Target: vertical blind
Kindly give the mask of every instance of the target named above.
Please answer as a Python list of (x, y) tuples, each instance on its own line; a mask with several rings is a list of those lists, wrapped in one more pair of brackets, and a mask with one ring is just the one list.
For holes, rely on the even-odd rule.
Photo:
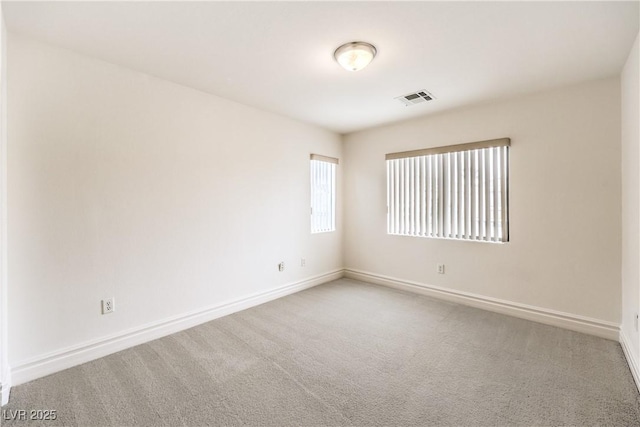
[(387, 228), (389, 234), (412, 236), (498, 242), (505, 242), (509, 240), (508, 223), (508, 172), (510, 139), (502, 139), (401, 153), (387, 154)]
[(310, 177), (311, 187), (311, 232), (315, 233), (335, 231), (335, 219), (336, 167), (338, 160), (333, 158), (312, 154), (311, 157)]

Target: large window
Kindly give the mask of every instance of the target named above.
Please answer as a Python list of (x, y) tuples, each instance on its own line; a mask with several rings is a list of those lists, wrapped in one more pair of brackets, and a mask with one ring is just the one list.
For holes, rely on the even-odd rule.
[(509, 240), (508, 223), (508, 173), (510, 140), (506, 138), (494, 140), (399, 153), (387, 154), (387, 230), (389, 234), (424, 237), (496, 242), (505, 242)]
[(311, 200), (311, 233), (329, 232), (335, 230), (336, 170), (338, 159), (312, 154), (310, 164)]

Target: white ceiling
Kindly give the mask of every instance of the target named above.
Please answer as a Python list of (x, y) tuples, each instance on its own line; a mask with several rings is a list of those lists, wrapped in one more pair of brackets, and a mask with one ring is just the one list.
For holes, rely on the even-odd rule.
[[(639, 29), (639, 2), (256, 2), (1, 2), (8, 30), (265, 110), (274, 112), (343, 133), (465, 105), (619, 74)], [(332, 53), (340, 44), (358, 39), (375, 44), (379, 54), (368, 68), (356, 73), (344, 71), (333, 59)], [(429, 89), (438, 99), (407, 108), (393, 98), (420, 89)]]

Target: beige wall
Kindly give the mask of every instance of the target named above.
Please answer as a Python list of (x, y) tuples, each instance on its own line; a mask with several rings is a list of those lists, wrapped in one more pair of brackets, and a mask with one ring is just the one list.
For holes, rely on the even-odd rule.
[[(30, 359), (96, 339), (325, 273), (342, 267), (341, 214), (338, 210), (338, 232), (314, 235), (309, 233), (309, 154), (313, 152), (341, 158), (340, 135), (83, 56), (23, 39), (11, 33), (9, 40), (9, 216), (9, 359), (13, 368)], [(100, 314), (100, 299), (115, 296), (116, 313), (104, 316)], [(281, 274), (277, 269), (278, 262), (285, 261), (286, 269)], [(306, 257), (306, 267), (300, 267), (300, 257)]]
[(640, 366), (640, 337), (636, 328), (634, 318), (640, 310), (640, 159), (640, 110), (639, 105), (640, 91), (639, 78), (640, 74), (639, 65), (639, 42), (637, 37), (622, 73), (621, 80), (622, 114), (622, 133), (621, 137), (622, 145), (622, 322), (621, 329), (631, 348), (632, 355), (635, 359), (636, 366)]
[[(345, 138), (345, 254), (345, 267), (391, 277), (617, 323), (620, 319), (620, 244), (620, 82), (617, 77), (500, 102), (482, 105), (351, 134)], [(510, 160), (510, 243), (494, 244), (393, 236), (386, 235), (385, 153), (490, 139), (510, 137), (512, 141)], [(436, 263), (446, 264), (446, 275), (436, 274)], [(408, 108), (429, 108), (427, 104)]]
[(11, 381), (10, 366), (8, 360), (8, 321), (7, 256), (7, 215), (6, 206), (7, 198), (6, 191), (7, 149), (6, 145), (7, 127), (7, 54), (7, 36), (2, 7), (0, 7), (0, 400), (2, 405), (8, 402)]

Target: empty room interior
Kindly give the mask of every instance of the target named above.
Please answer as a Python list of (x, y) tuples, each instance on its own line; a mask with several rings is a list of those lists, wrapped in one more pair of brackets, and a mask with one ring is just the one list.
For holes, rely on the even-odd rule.
[(0, 26), (0, 364), (2, 426), (202, 426), (206, 425), (323, 426), (640, 426), (640, 140), (639, 1), (543, 2), (361, 2), (1, 1)]

